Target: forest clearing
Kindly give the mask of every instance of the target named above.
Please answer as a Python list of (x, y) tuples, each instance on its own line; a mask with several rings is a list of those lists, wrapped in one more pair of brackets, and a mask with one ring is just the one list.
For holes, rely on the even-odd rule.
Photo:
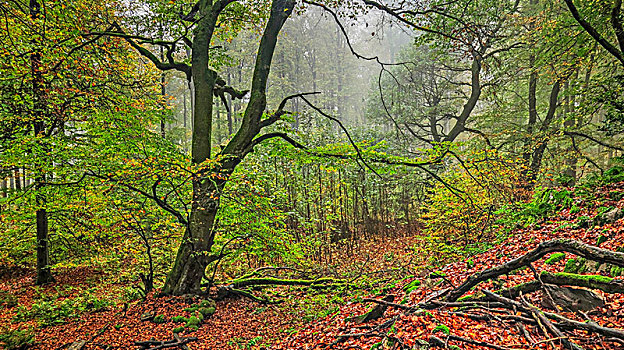
[(0, 2), (0, 321), (0, 346), (6, 349), (454, 349), (624, 349), (624, 141), (624, 30), (621, 0), (337, 0), (188, 0), (94, 1), (11, 0)]

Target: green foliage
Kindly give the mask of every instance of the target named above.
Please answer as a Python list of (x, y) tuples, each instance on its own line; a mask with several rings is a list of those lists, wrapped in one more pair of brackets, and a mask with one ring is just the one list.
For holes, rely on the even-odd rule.
[(596, 246), (600, 246), (600, 245), (608, 240), (607, 236), (603, 235), (601, 235), (597, 238), (596, 245)]
[(247, 350), (254, 349), (258, 347), (263, 348), (271, 345), (263, 343), (263, 336), (256, 336), (256, 337), (249, 339), (239, 337), (232, 339), (228, 341), (228, 345), (233, 346), (237, 349), (242, 349)]
[(497, 212), (500, 216), (499, 223), (506, 227), (511, 228), (518, 225), (524, 225), (533, 224), (543, 220), (554, 213), (563, 209), (570, 208), (574, 205), (574, 195), (572, 191), (565, 189), (536, 188), (532, 198), (529, 202), (517, 203), (507, 206)]
[(27, 308), (23, 306), (19, 306), (16, 312), (14, 319), (19, 322), (31, 320), (37, 320), (43, 327), (55, 325), (63, 324), (76, 318), (86, 312), (96, 312), (104, 310), (115, 303), (107, 298), (99, 298), (90, 294), (73, 298), (68, 298), (60, 300), (50, 300), (40, 299), (33, 303), (31, 307)]
[(442, 264), (482, 250), (487, 248), (490, 242), (496, 239), (497, 234), (494, 229), (494, 225), (498, 209), (513, 202), (515, 187), (519, 182), (519, 169), (516, 163), (493, 151), (469, 151), (461, 163), (446, 171), (442, 176), (445, 184), (440, 183), (436, 184), (433, 194), (423, 209), (425, 213), (422, 218), (424, 222), (428, 243), (428, 249), (433, 252), (431, 256), (431, 262), (435, 264)]
[(1, 307), (10, 308), (14, 307), (18, 305), (18, 297), (13, 294), (9, 292), (5, 291), (0, 291), (0, 305)]
[(299, 302), (300, 311), (304, 314), (303, 319), (306, 323), (333, 314), (338, 311), (340, 307), (346, 303), (345, 299), (339, 295), (335, 293), (328, 295), (324, 293), (317, 293), (313, 294), (309, 294)]

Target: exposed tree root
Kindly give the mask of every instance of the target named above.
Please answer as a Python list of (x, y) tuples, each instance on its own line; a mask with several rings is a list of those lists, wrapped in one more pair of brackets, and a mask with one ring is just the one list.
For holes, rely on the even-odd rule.
[(471, 289), (480, 283), (511, 272), (516, 269), (527, 266), (531, 263), (538, 260), (549, 253), (556, 252), (569, 252), (587, 259), (603, 263), (609, 263), (620, 267), (624, 267), (624, 253), (615, 252), (589, 245), (575, 240), (565, 239), (558, 239), (541, 243), (535, 249), (520, 257), (512, 260), (506, 263), (483, 271), (477, 274), (472, 275), (461, 285), (449, 293), (446, 299), (448, 301), (455, 301)]

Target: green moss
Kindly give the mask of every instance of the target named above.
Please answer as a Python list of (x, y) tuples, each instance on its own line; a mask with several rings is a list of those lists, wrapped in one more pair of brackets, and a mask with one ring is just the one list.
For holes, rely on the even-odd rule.
[(450, 334), (450, 330), (449, 327), (443, 324), (440, 324), (433, 329), (432, 333), (434, 333), (434, 334), (439, 331), (440, 331), (445, 334), (448, 335)]
[[(563, 273), (558, 273), (554, 274), (557, 276), (564, 277), (570, 279), (581, 281), (593, 282), (598, 283), (611, 283), (614, 279), (609, 277), (598, 275), (583, 275), (571, 273), (561, 272)], [(542, 272), (542, 274), (547, 274), (547, 272)]]
[(596, 245), (599, 246), (603, 243), (607, 241), (607, 237), (603, 235), (600, 235), (597, 240)]
[(469, 300), (473, 298), (475, 296), (473, 295), (466, 295), (464, 296), (463, 296), (457, 299), (457, 302), (460, 302)]
[(172, 330), (173, 333), (179, 333), (183, 331), (184, 329), (184, 327), (182, 326), (178, 327), (177, 327)]
[(517, 274), (522, 271), (528, 269), (527, 265), (522, 267), (518, 268), (511, 271), (510, 272), (509, 274), (512, 275)]
[(188, 320), (185, 326), (190, 328), (194, 326), (197, 327), (201, 324), (201, 322), (199, 318), (195, 316), (191, 316)]
[(421, 281), (417, 279), (415, 279), (403, 287), (403, 290), (407, 293), (405, 294), (409, 294), (420, 287), (421, 283)]
[(173, 322), (176, 323), (184, 323), (188, 322), (188, 318), (181, 316), (174, 316), (172, 319)]
[(216, 305), (214, 301), (215, 300), (207, 299), (201, 301), (198, 306), (201, 307), (210, 308), (210, 307), (214, 308)]
[(611, 277), (612, 276), (616, 277), (618, 276), (622, 276), (624, 271), (623, 271), (624, 269), (620, 267), (616, 266), (612, 266), (610, 270)]
[(566, 257), (566, 254), (564, 253), (553, 253), (545, 262), (546, 264), (553, 265), (558, 262), (562, 260)]
[(197, 311), (199, 308), (199, 306), (191, 306), (193, 307), (188, 307), (184, 309), (184, 311), (191, 312), (191, 313)]
[(468, 259), (466, 262), (466, 265), (468, 269), (474, 268), (475, 264), (472, 259)]

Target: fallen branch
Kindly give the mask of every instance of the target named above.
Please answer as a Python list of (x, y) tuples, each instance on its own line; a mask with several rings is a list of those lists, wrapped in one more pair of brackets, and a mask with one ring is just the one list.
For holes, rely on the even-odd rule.
[(344, 283), (344, 281), (331, 278), (323, 278), (306, 280), (300, 279), (282, 279), (271, 277), (261, 277), (257, 278), (253, 278), (241, 279), (235, 280), (231, 282), (231, 288), (240, 288), (252, 286), (271, 285), (294, 286), (312, 286), (319, 285), (336, 284), (340, 284)]
[[(469, 344), (474, 345), (486, 347), (498, 350), (507, 350), (510, 348), (503, 347), (493, 344), (485, 342), (462, 337), (450, 334), (446, 336), (447, 340), (451, 340), (458, 341)], [(435, 336), (431, 336), (429, 342), (432, 347), (438, 347), (447, 348), (447, 342)]]

